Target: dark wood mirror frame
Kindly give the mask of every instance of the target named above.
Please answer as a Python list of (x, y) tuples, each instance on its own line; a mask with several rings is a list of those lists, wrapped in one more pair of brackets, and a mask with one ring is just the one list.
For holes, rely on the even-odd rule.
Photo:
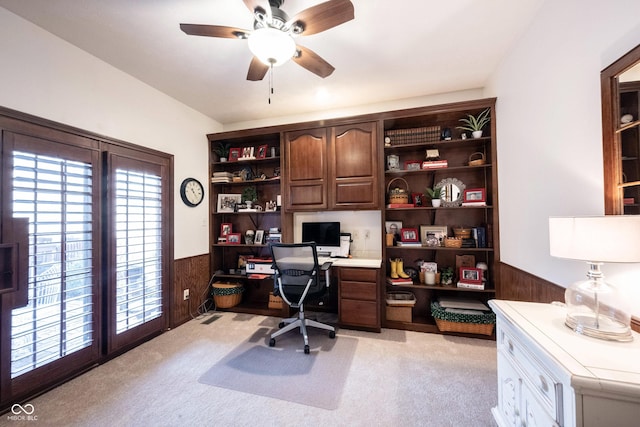
[(612, 214), (617, 215), (624, 214), (623, 195), (622, 178), (622, 157), (620, 139), (620, 105), (619, 76), (628, 69), (640, 62), (640, 44), (630, 51), (601, 72), (601, 88), (602, 110), (604, 179), (605, 214)]

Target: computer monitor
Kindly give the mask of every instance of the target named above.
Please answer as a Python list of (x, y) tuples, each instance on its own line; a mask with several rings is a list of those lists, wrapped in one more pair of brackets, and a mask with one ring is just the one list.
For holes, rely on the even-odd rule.
[(302, 222), (302, 242), (315, 242), (318, 254), (327, 255), (338, 252), (340, 248), (340, 222)]

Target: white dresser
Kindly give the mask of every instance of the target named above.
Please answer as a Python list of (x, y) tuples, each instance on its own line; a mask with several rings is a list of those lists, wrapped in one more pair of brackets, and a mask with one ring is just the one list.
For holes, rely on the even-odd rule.
[(564, 325), (565, 308), (559, 305), (497, 300), (491, 300), (489, 304), (497, 316), (498, 376), (498, 405), (491, 410), (498, 426), (562, 426), (609, 427), (640, 426), (640, 334), (634, 333), (633, 342), (623, 343), (604, 341), (577, 334)]

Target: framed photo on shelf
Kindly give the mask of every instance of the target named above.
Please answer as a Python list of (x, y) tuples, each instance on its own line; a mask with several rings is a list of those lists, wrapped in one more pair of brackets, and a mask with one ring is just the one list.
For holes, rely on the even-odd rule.
[(411, 200), (414, 205), (414, 207), (422, 207), (423, 205), (423, 194), (419, 193), (411, 193)]
[(471, 189), (465, 189), (463, 193), (463, 203), (486, 203), (486, 192), (484, 188), (473, 188)]
[(241, 203), (242, 194), (218, 194), (217, 212), (234, 212), (237, 204)]
[(220, 235), (221, 237), (225, 237), (232, 232), (232, 223), (223, 223), (221, 224)]
[(229, 149), (229, 161), (231, 162), (238, 161), (241, 156), (243, 150), (239, 147), (233, 147)]
[(227, 236), (227, 243), (230, 244), (240, 244), (241, 242), (241, 233), (229, 233)]
[(399, 234), (401, 229), (402, 229), (402, 221), (385, 221), (385, 230), (387, 234), (395, 234), (393, 235)]
[(410, 160), (404, 162), (404, 169), (409, 171), (413, 171), (420, 170), (421, 168), (421, 162), (416, 160)]
[(482, 270), (477, 268), (465, 267), (460, 267), (459, 274), (459, 280), (466, 283), (481, 284), (482, 282)]
[(444, 239), (448, 234), (448, 226), (438, 226), (420, 225), (420, 240), (424, 245), (432, 247), (441, 246), (443, 245)]
[(258, 159), (262, 159), (266, 158), (268, 149), (268, 145), (260, 145), (257, 150), (257, 154), (256, 157)]
[(419, 239), (418, 230), (414, 228), (402, 228), (401, 231), (401, 241), (404, 242), (419, 242)]
[(255, 235), (254, 242), (256, 245), (260, 245), (264, 243), (264, 230), (256, 230)]

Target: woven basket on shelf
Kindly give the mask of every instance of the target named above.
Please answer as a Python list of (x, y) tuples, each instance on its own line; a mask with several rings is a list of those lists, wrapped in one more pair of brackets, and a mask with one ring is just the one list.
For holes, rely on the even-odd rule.
[(455, 237), (457, 237), (463, 239), (470, 238), (471, 236), (471, 228), (465, 227), (454, 227), (453, 230)]
[(485, 157), (483, 153), (479, 152), (474, 152), (469, 156), (469, 160), (468, 165), (471, 166), (477, 166), (484, 165), (485, 163)]
[(217, 282), (212, 285), (213, 289), (214, 300), (217, 308), (230, 308), (235, 306), (240, 303), (244, 289), (242, 284)]
[[(409, 190), (408, 183), (402, 178), (397, 177), (388, 182), (387, 188), (387, 192), (389, 197), (389, 203), (393, 204), (396, 203), (405, 203), (403, 204), (409, 203)], [(397, 180), (398, 180), (404, 183), (404, 189), (399, 187), (391, 188), (392, 183)]]
[(455, 332), (488, 335), (492, 335), (496, 320), (495, 314), (491, 311), (481, 314), (465, 314), (454, 312), (449, 312), (436, 301), (431, 301), (431, 314), (435, 320), (439, 330), (443, 332)]
[(453, 237), (448, 237), (444, 239), (444, 246), (448, 248), (461, 248), (462, 244), (462, 240), (461, 238)]
[(492, 335), (493, 332), (494, 324), (479, 324), (459, 322), (455, 322), (438, 319), (435, 319), (438, 329), (443, 332), (455, 332), (476, 334), (487, 335)]

